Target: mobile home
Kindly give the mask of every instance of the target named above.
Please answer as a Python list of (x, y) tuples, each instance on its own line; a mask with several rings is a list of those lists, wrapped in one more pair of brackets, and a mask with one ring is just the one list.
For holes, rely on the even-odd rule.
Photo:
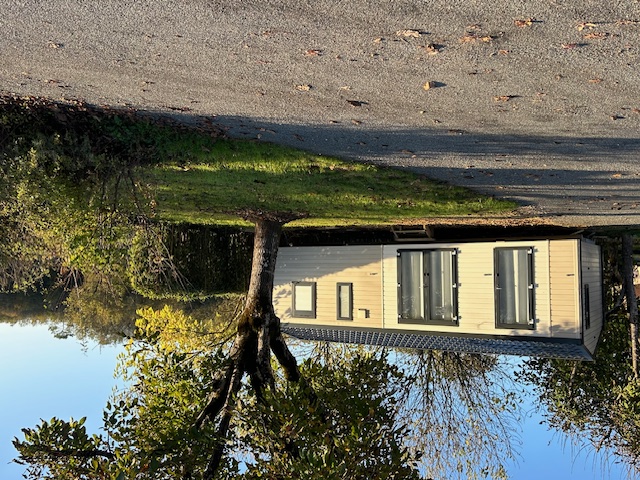
[(559, 238), (526, 240), (313, 247), (284, 247), (279, 250), (274, 286), (274, 305), (284, 332), (299, 338), (417, 348), (486, 353), (529, 355), (590, 360), (596, 348), (603, 321), (602, 265), (599, 245), (583, 238)]

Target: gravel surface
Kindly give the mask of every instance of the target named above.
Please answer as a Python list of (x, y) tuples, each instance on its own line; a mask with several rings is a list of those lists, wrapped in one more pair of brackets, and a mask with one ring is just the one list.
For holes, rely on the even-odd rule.
[(0, 0), (0, 90), (168, 113), (190, 123), (207, 117), (227, 128), (230, 134), (288, 144), (319, 153), (406, 168), (491, 194), (517, 199), (527, 206), (520, 213), (545, 218), (554, 223), (573, 226), (640, 225), (640, 2), (636, 0), (520, 0), (500, 3), (484, 0), (374, 1), (300, 0), (296, 1), (112, 0)]

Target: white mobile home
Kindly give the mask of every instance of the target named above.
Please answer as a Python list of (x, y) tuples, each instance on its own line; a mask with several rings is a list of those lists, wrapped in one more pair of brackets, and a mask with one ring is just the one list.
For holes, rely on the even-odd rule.
[(599, 246), (583, 238), (503, 241), (281, 248), (278, 255), (274, 288), (274, 306), (282, 322), (283, 331), (299, 338), (385, 345), (402, 347), (584, 359), (592, 359), (603, 323), (602, 265)]

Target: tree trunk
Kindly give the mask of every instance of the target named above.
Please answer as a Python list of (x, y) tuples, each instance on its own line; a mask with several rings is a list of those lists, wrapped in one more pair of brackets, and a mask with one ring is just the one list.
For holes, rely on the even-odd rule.
[(633, 282), (633, 244), (634, 238), (630, 235), (623, 235), (622, 239), (623, 273), (623, 282), (629, 315), (631, 344), (632, 367), (635, 378), (638, 378), (638, 305)]
[[(217, 420), (217, 433), (221, 439), (226, 437), (231, 421), (235, 397), (241, 386), (241, 380), (245, 373), (249, 376), (257, 397), (261, 400), (264, 388), (274, 388), (275, 382), (271, 366), (272, 350), (284, 370), (287, 381), (298, 381), (300, 376), (296, 360), (288, 348), (281, 334), (280, 321), (273, 308), (272, 297), (276, 261), (282, 225), (294, 218), (255, 214), (249, 217), (255, 224), (255, 231), (251, 277), (245, 305), (238, 321), (238, 331), (229, 355), (229, 361), (224, 369), (217, 373), (214, 383), (214, 388), (207, 399), (207, 403), (195, 422), (195, 428), (200, 428), (204, 422)], [(220, 464), (225, 444), (222, 439), (212, 454), (205, 473), (204, 479), (213, 478)]]

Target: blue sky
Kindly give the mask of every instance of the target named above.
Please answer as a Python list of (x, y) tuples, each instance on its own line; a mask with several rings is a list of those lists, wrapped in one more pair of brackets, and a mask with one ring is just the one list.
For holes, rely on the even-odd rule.
[(93, 342), (80, 343), (76, 338), (56, 339), (46, 325), (13, 326), (0, 323), (0, 380), (2, 387), (0, 398), (0, 480), (20, 479), (24, 468), (9, 463), (16, 453), (10, 441), (16, 436), (21, 437), (21, 428), (35, 426), (42, 418), (47, 420), (54, 416), (62, 419), (87, 417), (87, 430), (95, 433), (102, 419), (102, 410), (115, 384), (113, 373), (118, 353), (123, 347), (97, 345)]
[[(65, 419), (87, 417), (87, 430), (96, 433), (101, 421), (103, 408), (116, 383), (113, 377), (117, 354), (123, 349), (118, 346), (100, 346), (92, 342), (81, 342), (74, 338), (56, 339), (46, 325), (13, 326), (0, 323), (0, 380), (2, 387), (0, 398), (0, 480), (21, 479), (22, 467), (9, 463), (15, 452), (11, 444), (11, 438), (21, 435), (20, 428), (35, 426), (41, 418), (48, 419), (55, 416)], [(510, 477), (515, 480), (601, 480), (625, 478), (621, 465), (602, 465), (601, 458), (588, 451), (574, 452), (568, 442), (563, 448), (562, 436), (549, 430), (541, 423), (543, 419), (528, 399), (524, 409), (530, 412), (523, 426), (521, 458), (509, 467)]]

